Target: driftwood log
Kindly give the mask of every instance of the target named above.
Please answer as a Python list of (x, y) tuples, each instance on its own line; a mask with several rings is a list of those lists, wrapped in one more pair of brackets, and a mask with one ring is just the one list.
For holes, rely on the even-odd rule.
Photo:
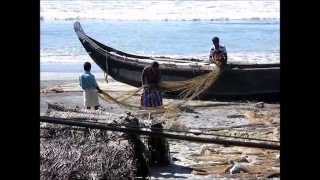
[[(150, 144), (144, 142), (140, 136), (136, 134), (132, 134), (79, 127), (73, 126), (68, 126), (46, 123), (40, 123), (40, 141), (41, 145), (40, 152), (40, 173), (41, 179), (131, 179), (139, 177), (145, 178), (149, 176), (149, 171), (148, 166), (153, 165), (160, 164), (161, 160), (150, 152), (158, 152), (159, 148), (156, 143)], [(56, 104), (49, 104), (46, 116), (56, 118), (84, 120), (88, 120), (101, 123), (108, 123), (125, 125), (138, 127), (142, 121), (135, 117), (130, 115), (130, 113), (124, 114), (113, 114), (103, 111), (94, 111), (75, 108), (71, 108)], [(161, 142), (167, 142), (163, 137)], [(160, 154), (169, 154), (161, 152)], [(167, 159), (171, 156), (165, 156)], [(162, 149), (170, 149), (167, 147)], [(169, 162), (169, 158), (165, 161)]]

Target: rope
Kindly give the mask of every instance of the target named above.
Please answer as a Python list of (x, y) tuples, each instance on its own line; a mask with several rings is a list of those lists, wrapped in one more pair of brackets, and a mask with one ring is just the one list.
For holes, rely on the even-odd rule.
[(97, 95), (102, 99), (106, 101), (110, 101), (115, 103), (124, 107), (126, 107), (130, 109), (135, 110), (139, 108), (140, 108), (140, 106), (128, 104), (129, 103), (125, 103), (121, 101), (120, 101), (115, 98), (111, 96), (105, 91), (102, 91), (104, 92)]
[(105, 65), (106, 63), (105, 68), (106, 69), (104, 73), (105, 77), (104, 77), (106, 82), (108, 83), (108, 59), (107, 61), (108, 56), (106, 56), (106, 58)]

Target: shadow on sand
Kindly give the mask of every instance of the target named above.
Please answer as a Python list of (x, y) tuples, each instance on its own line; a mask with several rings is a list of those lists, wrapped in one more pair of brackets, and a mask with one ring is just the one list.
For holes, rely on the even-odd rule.
[(187, 179), (190, 174), (192, 170), (191, 168), (175, 164), (171, 164), (168, 166), (162, 166), (152, 167), (150, 168), (151, 178), (157, 178), (155, 179), (162, 178), (176, 178)]

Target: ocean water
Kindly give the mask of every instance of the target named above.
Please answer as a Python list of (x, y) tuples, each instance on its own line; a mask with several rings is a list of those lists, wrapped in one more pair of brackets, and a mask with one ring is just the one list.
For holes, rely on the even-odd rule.
[[(258, 0), (244, 1), (236, 0), (232, 1), (224, 0), (200, 1), (181, 0), (159, 1), (145, 1), (121, 0), (117, 1), (61, 0), (40, 0), (40, 65), (41, 73), (75, 73), (82, 72), (82, 64), (86, 61), (93, 62), (80, 43), (73, 29), (73, 23), (79, 21), (87, 34), (97, 40), (112, 47), (129, 53), (141, 55), (180, 57), (190, 57), (206, 59), (210, 48), (212, 44), (211, 39), (215, 36), (220, 37), (220, 43), (226, 46), (230, 62), (267, 63), (280, 63), (280, 1)], [(103, 72), (94, 63), (92, 71), (98, 73)]]

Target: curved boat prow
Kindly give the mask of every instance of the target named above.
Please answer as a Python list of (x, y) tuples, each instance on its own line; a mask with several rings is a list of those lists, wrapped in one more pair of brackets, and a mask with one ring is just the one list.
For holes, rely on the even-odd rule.
[(74, 25), (74, 29), (79, 39), (83, 40), (86, 36), (82, 28), (80, 23), (79, 22), (75, 22)]

